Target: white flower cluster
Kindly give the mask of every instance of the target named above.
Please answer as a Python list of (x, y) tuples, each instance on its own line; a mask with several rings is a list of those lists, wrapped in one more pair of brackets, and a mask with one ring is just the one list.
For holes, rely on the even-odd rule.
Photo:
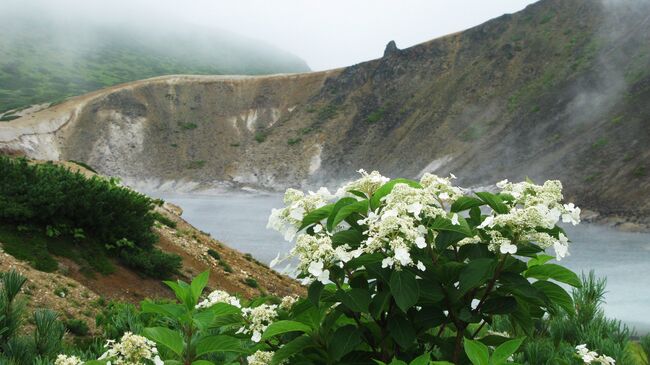
[(322, 282), (327, 282), (330, 271), (324, 268), (336, 262), (345, 263), (355, 257), (360, 256), (363, 252), (360, 250), (350, 250), (349, 245), (343, 245), (333, 248), (331, 237), (325, 233), (320, 231), (314, 235), (304, 234), (299, 235), (296, 240), (296, 244), (290, 252), (290, 256), (299, 258), (298, 270), (310, 273), (313, 277)]
[(196, 309), (208, 308), (218, 303), (224, 303), (232, 305), (236, 307), (241, 308), (240, 302), (238, 298), (224, 291), (219, 290), (215, 290), (209, 294), (207, 298), (196, 305)]
[(363, 176), (361, 178), (351, 182), (347, 183), (337, 190), (336, 195), (337, 197), (354, 196), (348, 192), (352, 190), (359, 191), (369, 196), (370, 196), (380, 187), (386, 183), (391, 180), (388, 178), (383, 176), (376, 171), (372, 171), (369, 175), (365, 170), (361, 169), (357, 171)]
[[(537, 185), (530, 182), (512, 183), (504, 180), (496, 184), (503, 194), (511, 195), (515, 200), (509, 202), (510, 210), (507, 214), (500, 214), (494, 213), (486, 218), (478, 228), (485, 229), (494, 229), (500, 227), (508, 227), (522, 239), (535, 242), (542, 248), (554, 247), (557, 261), (568, 255), (568, 239), (562, 232), (556, 238), (547, 233), (537, 231), (536, 228), (552, 229), (560, 220), (575, 225), (580, 222), (580, 209), (573, 204), (562, 204), (562, 185), (560, 181), (554, 180), (547, 181), (542, 185)], [(497, 248), (501, 253), (508, 253), (513, 254), (517, 252), (517, 248), (509, 239), (504, 237), (496, 230), (486, 232), (491, 238), (490, 248), (496, 252)]]
[(291, 309), (295, 303), (299, 300), (299, 296), (286, 296), (281, 299), (281, 302), (278, 308), (280, 308), (287, 311), (291, 310)]
[[(446, 204), (452, 202), (462, 195), (462, 190), (452, 185), (451, 178), (443, 178), (427, 173), (420, 180), (421, 188), (412, 187), (407, 184), (399, 183), (394, 186), (391, 192), (383, 198), (384, 206), (380, 213), (371, 212), (367, 217), (357, 223), (367, 225), (368, 229), (365, 233), (368, 237), (362, 248), (365, 253), (383, 252), (386, 256), (382, 262), (382, 266), (399, 269), (405, 266), (414, 266), (423, 271), (425, 268), (423, 263), (413, 261), (410, 253), (413, 246), (421, 249), (429, 246), (426, 241), (427, 229), (422, 223), (423, 218), (434, 218), (438, 216), (448, 216), (453, 224), (459, 225), (459, 216), (455, 214), (448, 214), (444, 208)], [(435, 240), (436, 232), (431, 232), (430, 237)]]
[(242, 315), (247, 324), (247, 325), (239, 329), (238, 333), (242, 333), (251, 334), (251, 340), (255, 342), (259, 342), (263, 333), (268, 327), (272, 323), (274, 322), (278, 315), (277, 310), (277, 305), (262, 304), (256, 307), (250, 308), (242, 308)]
[[(443, 216), (453, 225), (466, 225), (464, 217), (448, 211), (452, 204), (465, 194), (464, 190), (452, 184), (453, 176), (446, 178), (427, 173), (422, 176), (417, 187), (406, 183), (395, 183), (390, 193), (381, 198), (381, 208), (363, 215), (356, 223), (367, 228), (363, 233), (366, 237), (359, 247), (352, 248), (346, 244), (334, 247), (330, 232), (326, 232), (322, 222), (316, 223), (309, 233), (298, 235), (296, 243), (289, 256), (298, 258), (298, 271), (308, 276), (304, 281), (315, 280), (327, 283), (333, 265), (342, 266), (352, 259), (364, 254), (380, 253), (384, 255), (381, 266), (399, 270), (403, 267), (413, 267), (424, 272), (425, 264), (412, 258), (413, 249), (425, 249), (436, 239), (437, 231), (427, 229), (426, 223)], [(478, 227), (480, 234), (462, 239), (457, 245), (475, 244), (485, 240), (490, 250), (504, 254), (517, 254), (517, 242), (512, 242), (511, 237), (517, 237), (518, 241), (533, 241), (544, 249), (553, 247), (558, 260), (568, 255), (568, 238), (562, 233), (555, 235), (537, 231), (541, 229), (552, 230), (560, 220), (574, 225), (580, 223), (580, 209), (572, 204), (562, 204), (562, 184), (554, 179), (538, 186), (530, 182), (512, 183), (505, 180), (497, 184), (502, 193), (513, 197), (504, 201), (510, 210), (506, 214), (491, 212)], [(363, 199), (349, 191), (361, 192), (370, 198), (379, 188), (391, 180), (375, 171), (369, 173), (360, 169), (361, 178), (346, 184), (333, 195), (323, 188), (316, 193), (310, 192), (306, 195), (294, 189), (287, 190), (285, 197), (286, 208), (272, 211), (268, 226), (284, 233), (286, 239), (293, 239), (306, 214), (329, 203), (331, 199), (349, 196), (359, 200)]]
[(142, 336), (136, 335), (130, 332), (125, 332), (119, 342), (112, 340), (108, 340), (105, 346), (108, 350), (98, 358), (101, 360), (108, 360), (111, 365), (143, 365), (150, 362), (156, 365), (163, 365), (163, 362), (158, 355), (158, 351), (154, 342)]
[(576, 351), (577, 355), (581, 358), (584, 364), (592, 364), (611, 365), (615, 365), (616, 362), (615, 359), (605, 355), (600, 355), (594, 351), (590, 351), (586, 346), (586, 344), (576, 346)]
[(55, 360), (54, 365), (83, 365), (84, 363), (81, 359), (75, 356), (68, 356), (63, 354), (59, 354)]
[(327, 204), (334, 196), (325, 188), (321, 188), (316, 192), (310, 192), (306, 195), (301, 191), (294, 189), (289, 189), (285, 192), (284, 201), (286, 207), (282, 209), (273, 209), (268, 221), (267, 228), (273, 229), (283, 233), (285, 240), (292, 241), (296, 234), (301, 224), (302, 220), (306, 214)]
[[(248, 365), (270, 365), (275, 352), (270, 351), (264, 351), (258, 350), (252, 355), (246, 358)], [(287, 360), (282, 360), (284, 361), (279, 362), (280, 365), (287, 364)]]

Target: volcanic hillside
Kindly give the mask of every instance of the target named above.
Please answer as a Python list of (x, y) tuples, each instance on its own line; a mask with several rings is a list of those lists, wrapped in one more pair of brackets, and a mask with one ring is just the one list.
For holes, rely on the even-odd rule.
[(169, 76), (133, 82), (87, 94), (0, 125), (0, 149), (22, 152), (33, 158), (83, 161), (106, 175), (120, 176), (131, 185), (150, 188), (203, 189), (233, 186), (279, 189), (289, 186), (327, 184), (354, 176), (359, 168), (380, 170), (383, 174), (415, 177), (426, 171), (458, 175), (460, 185), (486, 185), (504, 177), (513, 180), (558, 178), (564, 182), (568, 197), (583, 206), (604, 213), (650, 217), (650, 101), (650, 1), (542, 0), (515, 14), (502, 16), (474, 28), (402, 50), (389, 42), (383, 58), (328, 72), (254, 77), (218, 76)]

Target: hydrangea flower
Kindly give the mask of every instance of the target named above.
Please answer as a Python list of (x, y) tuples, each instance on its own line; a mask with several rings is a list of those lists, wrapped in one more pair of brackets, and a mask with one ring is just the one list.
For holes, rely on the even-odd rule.
[(268, 327), (268, 326), (275, 321), (278, 316), (277, 309), (277, 305), (262, 304), (256, 307), (250, 308), (242, 308), (242, 315), (247, 323), (247, 325), (239, 329), (238, 333), (243, 333), (250, 334), (252, 342), (259, 342), (263, 333)]
[(588, 349), (585, 343), (580, 345), (576, 346), (576, 353), (582, 360), (586, 364), (615, 365), (615, 359), (605, 355), (600, 355), (597, 353)]
[(239, 299), (235, 297), (224, 291), (219, 290), (215, 290), (209, 294), (207, 298), (196, 305), (196, 309), (208, 308), (218, 303), (224, 303), (232, 305), (241, 309), (241, 305)]
[[(275, 353), (271, 351), (264, 351), (258, 350), (252, 355), (247, 357), (246, 359), (249, 365), (266, 365), (271, 364), (272, 359)], [(289, 363), (285, 360), (279, 363), (281, 365)]]
[(83, 365), (84, 363), (81, 359), (75, 356), (68, 356), (63, 354), (59, 354), (55, 360), (54, 365)]
[(284, 296), (281, 300), (279, 307), (280, 308), (284, 310), (291, 310), (291, 309), (295, 303), (299, 300), (299, 296)]
[(99, 357), (99, 360), (109, 360), (112, 365), (136, 365), (145, 364), (145, 361), (149, 361), (155, 365), (163, 365), (163, 362), (158, 355), (158, 351), (154, 342), (142, 336), (136, 335), (130, 332), (125, 332), (119, 342), (112, 340), (107, 340), (106, 345), (107, 351)]

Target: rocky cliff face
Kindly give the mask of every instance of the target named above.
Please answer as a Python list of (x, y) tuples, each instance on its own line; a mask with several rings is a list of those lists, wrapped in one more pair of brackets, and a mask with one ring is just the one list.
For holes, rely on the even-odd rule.
[(462, 185), (484, 185), (502, 178), (562, 179), (569, 196), (584, 206), (607, 213), (649, 215), (650, 204), (650, 86), (650, 4), (646, 1), (543, 0), (516, 14), (502, 16), (477, 27), (403, 50), (390, 43), (381, 59), (327, 72), (259, 77), (170, 76), (131, 83), (88, 94), (0, 126), (0, 148), (22, 151), (36, 158), (83, 160), (104, 174), (119, 176), (137, 187), (181, 189), (209, 189), (227, 186), (246, 186), (275, 189), (296, 185), (327, 184), (354, 176), (357, 169), (377, 169), (386, 174), (416, 177), (426, 171), (457, 174)]

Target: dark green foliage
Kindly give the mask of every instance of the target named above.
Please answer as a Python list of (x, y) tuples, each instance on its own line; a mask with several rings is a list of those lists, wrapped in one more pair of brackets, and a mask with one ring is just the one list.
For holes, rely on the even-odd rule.
[(151, 214), (155, 220), (171, 228), (175, 228), (177, 227), (177, 223), (163, 214), (156, 212), (152, 212)]
[(119, 338), (124, 332), (141, 333), (141, 332), (145, 325), (145, 320), (134, 305), (129, 303), (115, 302), (111, 302), (102, 307), (102, 311), (96, 318), (96, 325), (103, 330), (104, 337), (111, 339)]
[(58, 262), (52, 257), (51, 253), (48, 249), (48, 241), (52, 241), (56, 238), (50, 238), (40, 231), (17, 231), (14, 226), (0, 224), (0, 241), (3, 245), (3, 249), (8, 253), (18, 259), (27, 261), (36, 269), (46, 272), (54, 272), (58, 267)]
[[(555, 365), (573, 357), (574, 347), (578, 344), (587, 344), (587, 347), (601, 354), (605, 354), (616, 359), (618, 364), (629, 365), (636, 364), (631, 360), (627, 347), (630, 343), (631, 331), (619, 321), (609, 319), (605, 317), (602, 307), (605, 292), (606, 280), (596, 278), (593, 271), (588, 274), (581, 277), (582, 286), (573, 290), (572, 297), (575, 308), (575, 314), (570, 314), (561, 310), (550, 316), (536, 321), (535, 325), (536, 331), (531, 340), (526, 342), (521, 353), (516, 356), (517, 363), (536, 365)], [(512, 333), (513, 329), (510, 323), (498, 318), (493, 324), (492, 328), (498, 331), (504, 331)]]
[(182, 265), (182, 260), (180, 256), (164, 252), (156, 248), (151, 248), (146, 250), (136, 247), (129, 249), (125, 249), (120, 252), (120, 261), (126, 265), (135, 269), (143, 273), (148, 276), (161, 279), (167, 278), (172, 275), (177, 273)]
[(2, 115), (4, 116), (0, 117), (0, 122), (7, 122), (21, 117), (17, 115)]
[(0, 333), (0, 344), (5, 343), (15, 335), (22, 321), (22, 316), (24, 309), (23, 303), (19, 300), (17, 300), (17, 296), (20, 292), (27, 279), (15, 270), (1, 274), (0, 283)]
[(83, 229), (88, 234), (109, 244), (123, 238), (135, 242), (139, 247), (150, 248), (157, 238), (151, 231), (154, 219), (149, 212), (152, 207), (151, 199), (132, 190), (119, 186), (115, 182), (97, 177), (87, 179), (81, 174), (72, 172), (65, 168), (49, 164), (32, 165), (22, 158), (16, 160), (0, 156), (0, 220), (16, 224), (29, 224), (44, 227), (49, 226), (65, 226)]
[(212, 257), (217, 260), (220, 260), (221, 258), (220, 254), (215, 250), (213, 249), (208, 249), (207, 253)]
[(257, 142), (260, 143), (264, 142), (266, 139), (268, 135), (268, 132), (264, 130), (262, 130), (256, 132), (254, 137)]
[(87, 335), (89, 330), (88, 326), (86, 322), (80, 319), (69, 319), (64, 322), (64, 324), (66, 329), (71, 333), (77, 336), (85, 336)]
[(182, 130), (192, 130), (197, 128), (198, 127), (197, 124), (193, 123), (186, 122), (183, 122), (179, 123), (179, 125)]
[(228, 273), (232, 273), (233, 271), (232, 267), (225, 261), (222, 259), (221, 258), (218, 262), (221, 267), (222, 267), (224, 271)]
[(259, 286), (258, 282), (253, 278), (246, 278), (244, 281), (245, 284), (253, 288), (258, 288)]
[(377, 122), (383, 118), (384, 113), (384, 109), (382, 107), (381, 109), (374, 111), (366, 118), (366, 121), (369, 123), (373, 123)]
[(634, 177), (639, 178), (646, 176), (647, 172), (646, 173), (646, 168), (642, 166), (639, 166), (634, 169), (632, 173)]
[(318, 111), (317, 118), (320, 121), (324, 121), (329, 120), (333, 118), (338, 114), (338, 110), (336, 106), (337, 105), (330, 104), (328, 105), (323, 107)]
[[(108, 180), (98, 177), (87, 179), (83, 175), (52, 164), (31, 165), (25, 160), (0, 157), (0, 224), (0, 230), (6, 250), (20, 258), (32, 262), (35, 267), (47, 271), (56, 270), (56, 263), (51, 254), (70, 258), (82, 264), (82, 269), (90, 274), (94, 270), (106, 274), (114, 270), (106, 256), (106, 250), (116, 250), (120, 259), (127, 265), (148, 275), (158, 278), (163, 278), (176, 272), (180, 265), (180, 257), (152, 248), (158, 237), (151, 230), (155, 219), (160, 218), (150, 211), (155, 204), (150, 198), (117, 184), (114, 180)], [(21, 231), (9, 228), (21, 225), (35, 228), (31, 230)], [(168, 224), (167, 219), (163, 217), (160, 222)], [(93, 270), (84, 270), (85, 266)]]
[(290, 145), (294, 145), (299, 143), (303, 140), (301, 138), (297, 137), (295, 138), (289, 138), (287, 142), (289, 146)]
[[(34, 337), (35, 353), (44, 357), (53, 357), (57, 355), (61, 349), (63, 337), (65, 333), (65, 328), (69, 328), (67, 322), (65, 326), (60, 322), (56, 313), (48, 309), (42, 309), (35, 312), (34, 311), (33, 318), (35, 326)], [(87, 333), (89, 327), (85, 327)], [(70, 330), (72, 333), (76, 333)]]
[(206, 161), (202, 160), (194, 160), (189, 162), (187, 166), (187, 169), (200, 169), (204, 167), (206, 163)]

